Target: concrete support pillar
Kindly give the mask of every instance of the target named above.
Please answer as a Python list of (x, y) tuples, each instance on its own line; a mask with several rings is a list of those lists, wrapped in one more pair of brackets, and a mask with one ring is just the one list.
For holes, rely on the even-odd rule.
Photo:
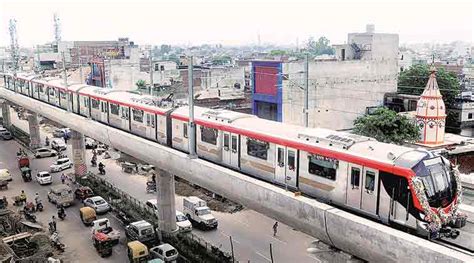
[(30, 135), (30, 148), (35, 149), (41, 147), (40, 130), (40, 128), (38, 118), (38, 114), (33, 112), (28, 114), (29, 133)]
[(0, 101), (2, 110), (3, 126), (4, 127), (8, 129), (10, 128), (11, 124), (10, 108), (8, 102), (3, 100), (4, 101)]
[(71, 132), (71, 141), (73, 157), (72, 159), (74, 168), (74, 173), (76, 178), (84, 176), (87, 172), (87, 169), (85, 153), (85, 147), (84, 138), (83, 134), (73, 130)]
[(159, 228), (165, 233), (171, 233), (177, 230), (176, 220), (175, 199), (175, 182), (174, 175), (168, 173), (161, 170), (157, 178), (157, 200), (159, 215)]

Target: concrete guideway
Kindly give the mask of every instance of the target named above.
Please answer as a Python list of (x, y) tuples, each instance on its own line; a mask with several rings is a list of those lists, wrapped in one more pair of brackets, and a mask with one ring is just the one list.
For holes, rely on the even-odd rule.
[(267, 183), (200, 159), (190, 159), (186, 154), (99, 123), (65, 111), (50, 105), (14, 93), (0, 88), (0, 96), (27, 109), (31, 110), (109, 145), (114, 148), (161, 168), (171, 173), (240, 203), (249, 208), (270, 216), (295, 228), (318, 238), (323, 241), (349, 253), (370, 261), (385, 262), (398, 261), (461, 262), (474, 260), (473, 258), (461, 253), (377, 223), (359, 217), (306, 197), (296, 196), (292, 193)]

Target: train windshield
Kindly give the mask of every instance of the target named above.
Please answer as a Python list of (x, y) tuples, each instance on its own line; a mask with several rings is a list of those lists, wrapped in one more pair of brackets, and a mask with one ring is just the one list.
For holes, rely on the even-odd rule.
[(417, 175), (423, 182), (430, 206), (435, 207), (447, 207), (452, 201), (456, 194), (456, 182), (454, 176), (454, 172), (451, 168), (449, 161), (442, 157), (439, 156), (434, 158), (421, 161), (414, 167), (414, 170)]

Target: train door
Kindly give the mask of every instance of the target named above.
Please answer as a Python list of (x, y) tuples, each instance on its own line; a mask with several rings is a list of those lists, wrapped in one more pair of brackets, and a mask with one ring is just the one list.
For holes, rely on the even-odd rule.
[(297, 188), (297, 181), (298, 161), (297, 159), (298, 153), (296, 149), (291, 148), (277, 145), (276, 149), (276, 157), (277, 163), (275, 167), (275, 181), (279, 184), (295, 188)]
[(362, 179), (363, 186), (361, 200), (361, 208), (362, 210), (371, 214), (376, 214), (377, 203), (378, 183), (378, 170), (373, 169), (364, 167), (363, 172), (363, 181)]
[(223, 163), (228, 166), (235, 168), (239, 168), (239, 135), (230, 133), (231, 132), (223, 132), (224, 142), (223, 141), (222, 159)]
[(361, 188), (362, 176), (362, 170), (363, 170), (362, 166), (353, 164), (349, 164), (348, 167), (348, 175), (347, 180), (348, 180), (347, 184), (346, 195), (346, 204), (351, 207), (358, 209), (362, 208), (361, 207), (362, 187)]
[(74, 112), (74, 97), (72, 92), (66, 92), (67, 102), (67, 110), (73, 112)]
[(156, 123), (155, 125), (156, 119), (156, 115), (152, 113), (146, 113), (145, 111), (146, 119), (146, 126), (147, 124), (146, 131), (146, 137), (152, 139), (156, 139)]
[(121, 114), (122, 124), (121, 128), (125, 130), (130, 130), (130, 107), (120, 106), (121, 110)]
[(102, 122), (107, 123), (108, 123), (108, 103), (104, 101), (100, 101), (101, 108), (100, 119)]

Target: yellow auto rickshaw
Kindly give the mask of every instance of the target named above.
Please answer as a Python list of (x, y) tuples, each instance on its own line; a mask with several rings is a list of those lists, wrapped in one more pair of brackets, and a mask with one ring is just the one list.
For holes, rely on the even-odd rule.
[(149, 257), (149, 253), (148, 249), (144, 244), (139, 241), (132, 241), (127, 244), (128, 248), (128, 255), (129, 261), (133, 263), (137, 263), (148, 262)]
[(95, 210), (93, 208), (89, 207), (84, 207), (80, 208), (80, 217), (84, 225), (88, 226), (92, 225), (93, 221), (94, 221), (97, 219)]

